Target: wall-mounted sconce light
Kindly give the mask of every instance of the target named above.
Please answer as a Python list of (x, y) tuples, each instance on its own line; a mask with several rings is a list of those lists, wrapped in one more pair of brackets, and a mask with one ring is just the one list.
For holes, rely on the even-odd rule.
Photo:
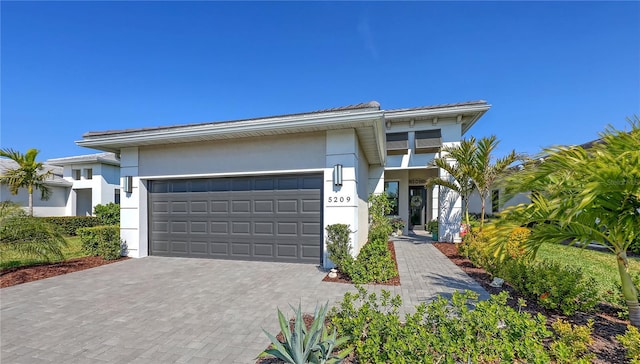
[(333, 182), (335, 186), (342, 186), (343, 182), (342, 171), (342, 167), (344, 167), (340, 164), (336, 164), (334, 167), (333, 172)]
[(131, 193), (132, 191), (133, 183), (132, 176), (124, 176), (123, 179), (123, 191), (126, 193)]

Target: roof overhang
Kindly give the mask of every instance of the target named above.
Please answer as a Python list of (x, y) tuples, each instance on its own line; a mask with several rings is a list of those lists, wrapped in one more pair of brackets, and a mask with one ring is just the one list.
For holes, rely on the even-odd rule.
[(462, 125), (462, 136), (490, 109), (491, 105), (483, 101), (460, 104), (445, 105), (433, 107), (409, 109), (389, 110), (385, 112), (385, 119), (390, 122), (397, 121), (401, 121), (432, 120), (436, 125), (438, 120), (451, 119)]
[(119, 153), (122, 148), (169, 144), (224, 140), (242, 138), (251, 138), (274, 135), (281, 135), (344, 129), (355, 129), (366, 157), (371, 164), (385, 164), (385, 153), (384, 112), (376, 109), (361, 109), (344, 112), (334, 112), (245, 120), (240, 121), (198, 124), (163, 128), (128, 130), (85, 134), (82, 140), (76, 141), (76, 145), (110, 152)]

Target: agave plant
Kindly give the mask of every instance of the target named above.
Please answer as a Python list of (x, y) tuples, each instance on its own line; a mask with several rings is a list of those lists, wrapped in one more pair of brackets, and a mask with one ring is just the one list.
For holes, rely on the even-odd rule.
[(327, 364), (340, 363), (349, 353), (352, 349), (348, 348), (335, 355), (332, 353), (335, 347), (343, 345), (348, 339), (344, 338), (337, 339), (337, 333), (335, 329), (331, 335), (328, 334), (324, 323), (328, 307), (328, 303), (323, 306), (316, 307), (314, 315), (314, 320), (309, 329), (307, 329), (302, 316), (301, 305), (297, 309), (293, 308), (295, 315), (295, 320), (292, 331), (288, 322), (282, 312), (278, 309), (278, 315), (280, 328), (285, 342), (280, 342), (276, 337), (264, 330), (263, 330), (272, 343), (272, 348), (262, 352), (258, 357), (273, 356), (284, 361), (285, 363), (298, 364)]

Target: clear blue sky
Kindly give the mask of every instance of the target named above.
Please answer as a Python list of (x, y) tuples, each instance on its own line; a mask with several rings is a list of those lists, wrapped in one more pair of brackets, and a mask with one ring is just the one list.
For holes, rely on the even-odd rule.
[(143, 127), (246, 118), (308, 111), (376, 100), (386, 109), (486, 99), (493, 107), (469, 132), (477, 137), (495, 134), (502, 140), (499, 155), (511, 149), (532, 154), (552, 144), (576, 144), (595, 139), (608, 123), (624, 130), (627, 117), (640, 113), (640, 2), (356, 2), (352, 3), (248, 2), (232, 3), (214, 2), (1, 2), (1, 145), (23, 151), (34, 146), (41, 150), (41, 159), (97, 152), (73, 144), (87, 131)]

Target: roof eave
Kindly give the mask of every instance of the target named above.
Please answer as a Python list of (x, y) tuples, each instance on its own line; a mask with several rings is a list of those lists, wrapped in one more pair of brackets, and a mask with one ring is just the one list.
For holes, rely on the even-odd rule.
[[(239, 137), (246, 137), (318, 131), (335, 129), (356, 128), (366, 126), (373, 127), (376, 133), (380, 136), (381, 121), (383, 117), (383, 111), (369, 109), (362, 111), (337, 114), (305, 116), (301, 118), (293, 119), (289, 117), (253, 120), (248, 123), (227, 123), (187, 126), (183, 128), (177, 128), (117, 133), (104, 135), (86, 136), (81, 140), (76, 141), (77, 145), (94, 149), (117, 153), (123, 148), (144, 145), (153, 145), (188, 142), (198, 140), (212, 140), (229, 139)], [(378, 150), (378, 158), (384, 160), (384, 153)]]

